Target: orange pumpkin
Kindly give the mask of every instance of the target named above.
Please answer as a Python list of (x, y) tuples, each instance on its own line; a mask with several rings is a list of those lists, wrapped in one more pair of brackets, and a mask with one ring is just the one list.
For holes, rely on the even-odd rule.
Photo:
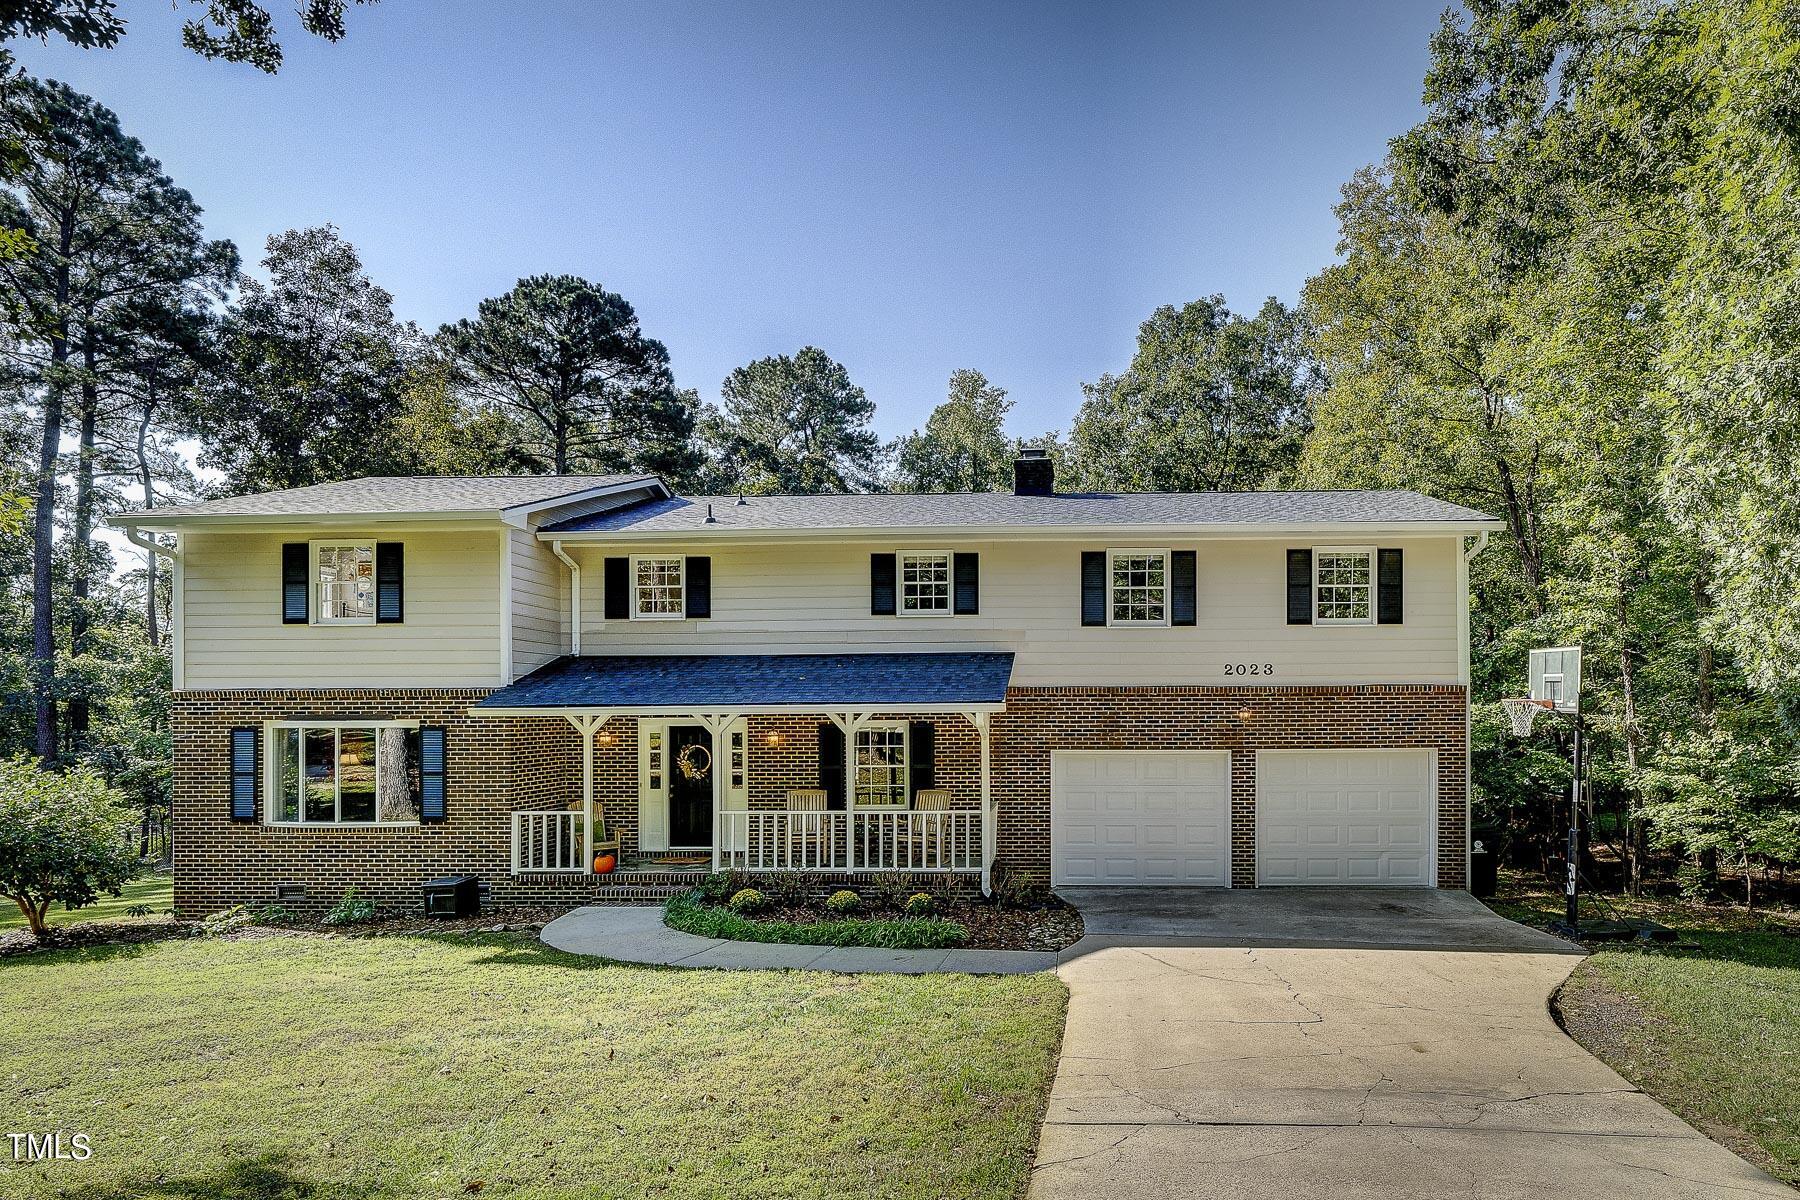
[(616, 867), (617, 863), (616, 856), (610, 853), (597, 855), (593, 864), (594, 873), (603, 875), (611, 873)]

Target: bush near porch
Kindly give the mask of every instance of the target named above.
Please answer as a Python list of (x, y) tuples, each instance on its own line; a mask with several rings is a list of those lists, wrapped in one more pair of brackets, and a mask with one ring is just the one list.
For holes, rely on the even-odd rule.
[[(820, 903), (807, 876), (768, 880), (753, 885), (749, 876), (728, 872), (707, 877), (699, 886), (668, 901), (664, 923), (675, 929), (700, 936), (753, 942), (908, 949), (976, 948), (989, 949), (1060, 949), (1078, 940), (1083, 931), (1079, 914), (1045, 889), (1014, 887), (1010, 900), (970, 900), (947, 886), (922, 891), (903, 875), (860, 890), (840, 889)], [(854, 904), (845, 909), (833, 902), (854, 896)], [(750, 904), (741, 903), (748, 892), (757, 898)]]
[(0, 1195), (162, 1200), (208, 1197), (521, 1197), (1015, 1197), (1022, 1194), (1060, 1038), (1066, 992), (1054, 977), (889, 976), (639, 968), (557, 953), (522, 935), (344, 937), (262, 931), (246, 936), (45, 952), (0, 961), (0, 996), (31, 1019), (0, 1023), (0, 1106), (13, 1130), (88, 1132), (95, 1152), (89, 1161), (18, 1164), (0, 1156)]
[[(1648, 917), (1677, 931), (1676, 945), (1596, 944), (1554, 999), (1561, 1023), (1578, 1042), (1695, 1127), (1789, 1184), (1800, 1184), (1800, 910), (1774, 909), (1751, 913), (1740, 907), (1693, 903), (1674, 898), (1606, 896), (1607, 906), (1621, 917)], [(1524, 873), (1506, 872), (1492, 907), (1506, 917), (1545, 928), (1562, 917), (1563, 897), (1552, 885)]]

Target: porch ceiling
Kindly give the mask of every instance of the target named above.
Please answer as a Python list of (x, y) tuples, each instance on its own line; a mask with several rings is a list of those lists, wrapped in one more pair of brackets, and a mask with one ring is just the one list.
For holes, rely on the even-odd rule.
[(474, 704), (473, 712), (496, 715), (579, 710), (646, 713), (704, 711), (772, 712), (836, 710), (1001, 711), (1015, 656), (1005, 652), (954, 653), (642, 655), (564, 656)]

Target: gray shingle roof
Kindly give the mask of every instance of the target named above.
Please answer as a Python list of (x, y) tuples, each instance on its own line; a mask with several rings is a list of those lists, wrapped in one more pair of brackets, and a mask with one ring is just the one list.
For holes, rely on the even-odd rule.
[[(750, 531), (957, 527), (1040, 527), (1292, 525), (1443, 523), (1491, 523), (1495, 519), (1484, 513), (1408, 491), (1272, 491), (1224, 493), (1076, 493), (1039, 496), (990, 493), (813, 495), (729, 497), (673, 497), (545, 526), (555, 532), (704, 533)], [(709, 504), (715, 522), (705, 524)]]
[(121, 514), (117, 519), (217, 516), (277, 517), (406, 513), (490, 513), (520, 505), (553, 501), (560, 497), (656, 477), (621, 475), (457, 477), (369, 477)]
[(476, 709), (560, 707), (667, 707), (679, 709), (785, 706), (896, 708), (922, 704), (1003, 704), (1015, 656), (1007, 652), (944, 653), (675, 655), (565, 656), (482, 699)]

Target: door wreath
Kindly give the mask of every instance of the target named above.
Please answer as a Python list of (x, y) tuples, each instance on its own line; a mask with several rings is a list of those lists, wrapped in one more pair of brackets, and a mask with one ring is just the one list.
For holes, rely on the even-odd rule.
[(686, 746), (676, 755), (675, 764), (685, 779), (695, 781), (707, 778), (711, 767), (711, 755), (706, 747), (698, 743), (693, 743)]

